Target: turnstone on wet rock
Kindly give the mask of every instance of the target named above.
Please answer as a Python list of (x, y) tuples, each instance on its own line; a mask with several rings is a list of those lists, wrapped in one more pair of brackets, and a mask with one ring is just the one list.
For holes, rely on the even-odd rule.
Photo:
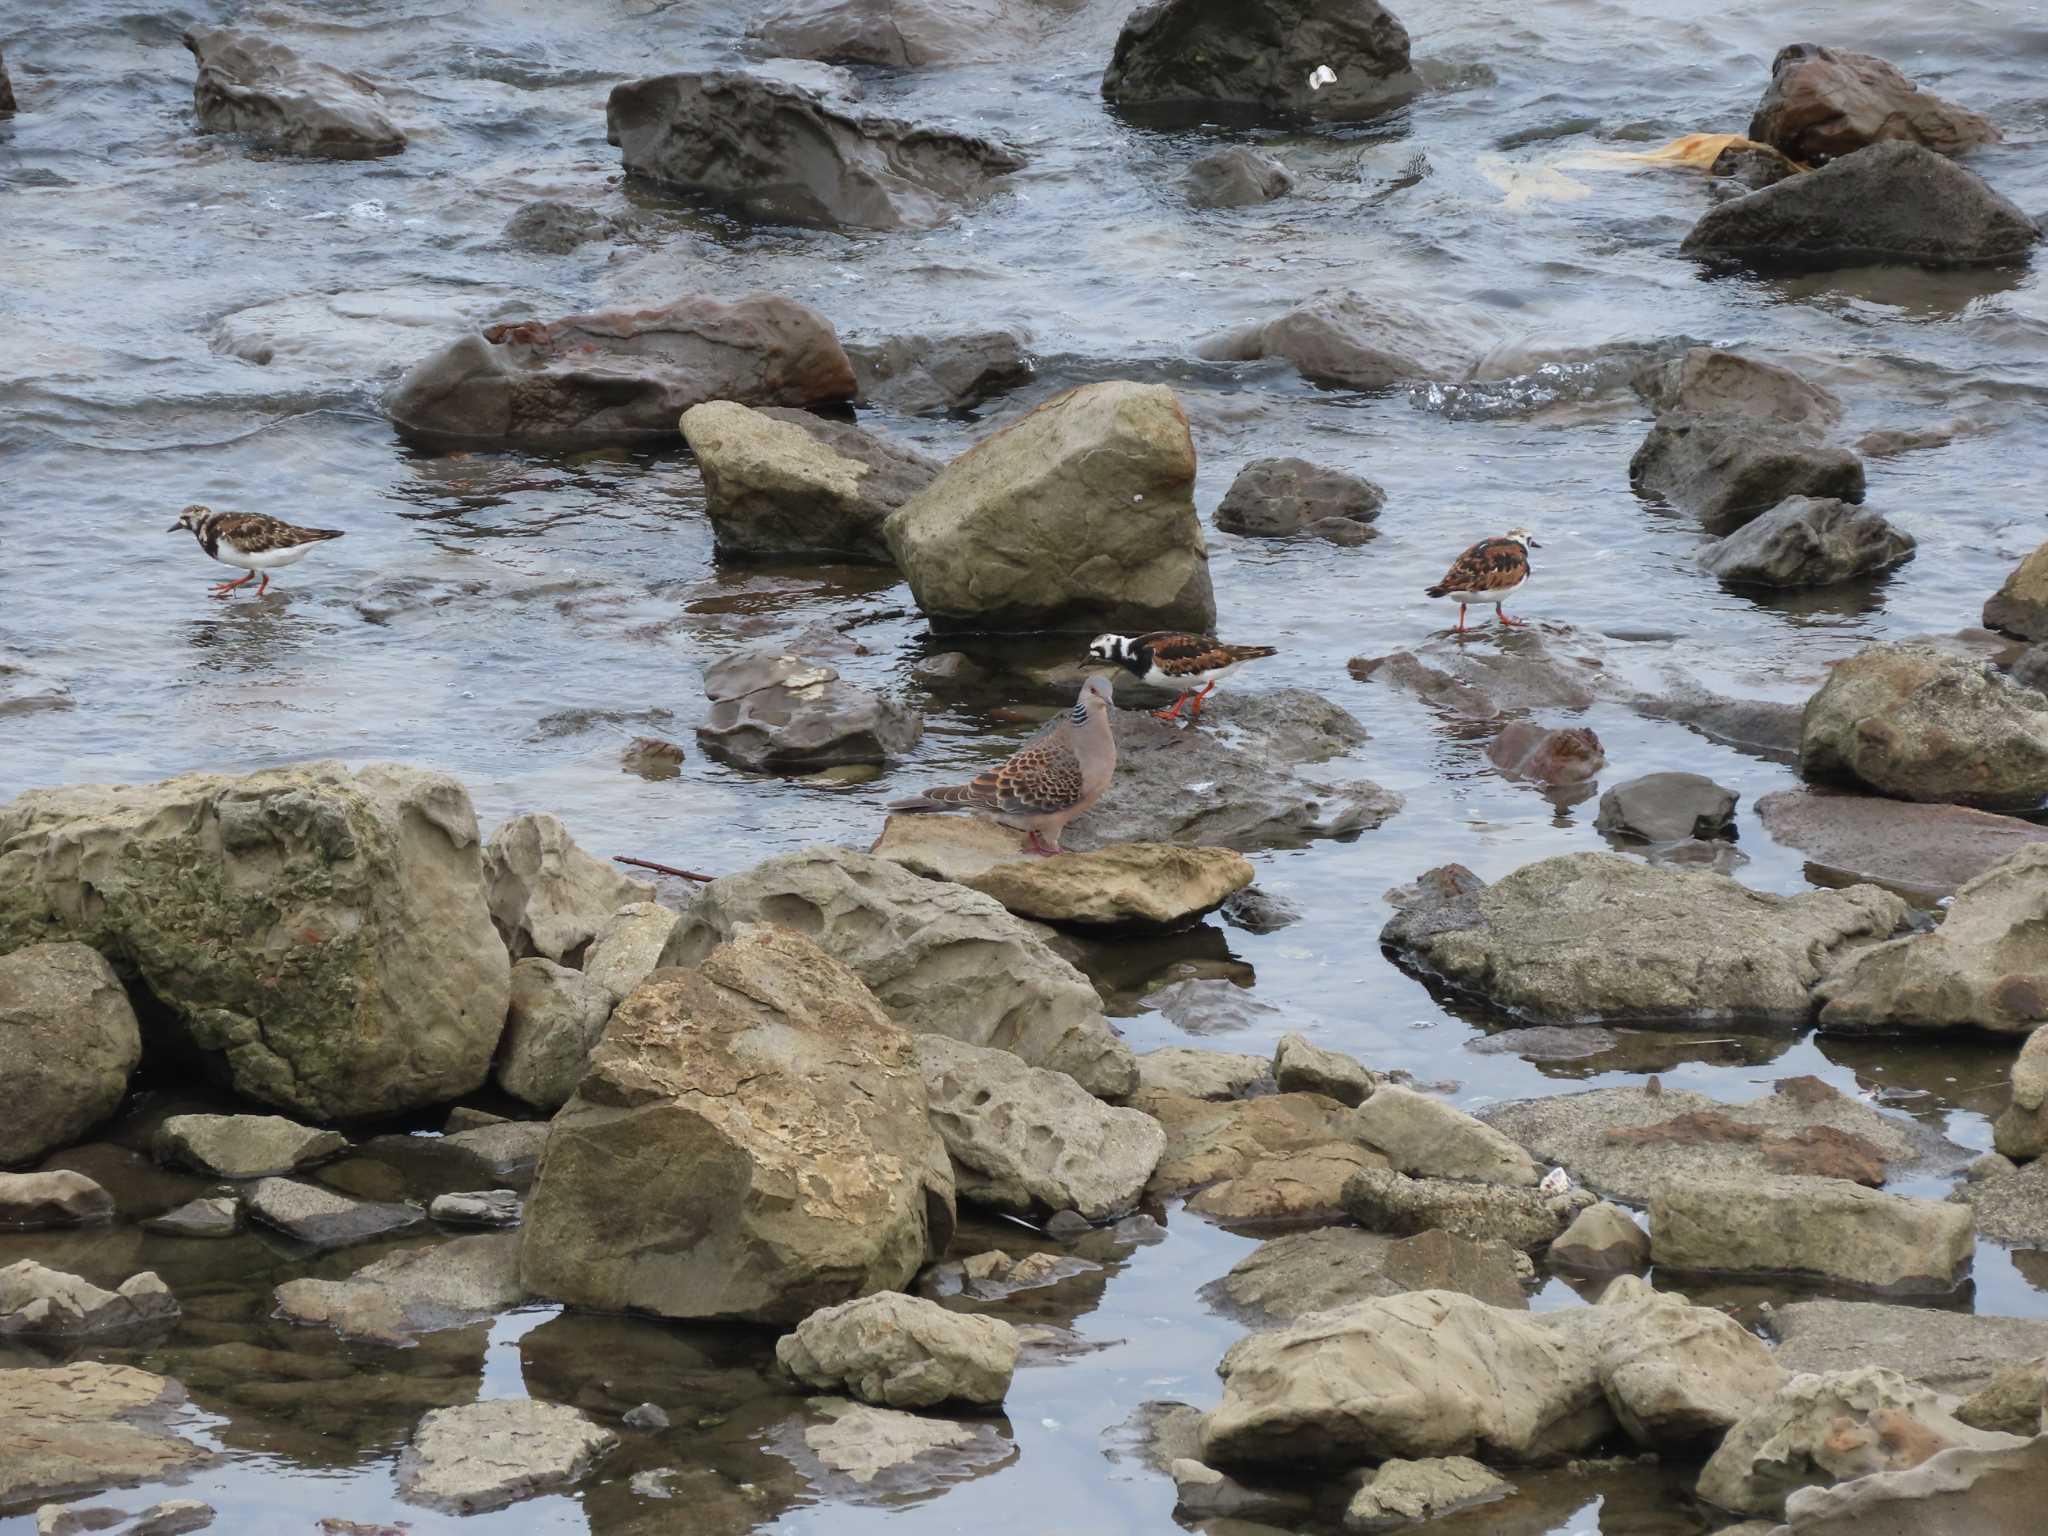
[(1116, 765), (1116, 748), (1111, 726), (1112, 690), (1107, 678), (1091, 677), (1083, 686), (1073, 707), (1010, 758), (963, 785), (935, 788), (888, 805), (890, 812), (980, 811), (990, 813), (997, 822), (1028, 833), (1027, 850), (1040, 856), (1060, 853), (1059, 839), (1066, 824), (1089, 808), (1109, 785)]
[(342, 537), (342, 531), (299, 527), (265, 515), (217, 511), (197, 504), (187, 506), (168, 531), (191, 531), (208, 557), (245, 570), (242, 577), (217, 584), (211, 589), (214, 596), (223, 596), (261, 573), (258, 597), (268, 591), (269, 571), (298, 562), (318, 543)]
[(1527, 550), (1539, 546), (1527, 528), (1515, 528), (1504, 536), (1485, 539), (1467, 549), (1454, 561), (1441, 583), (1425, 589), (1427, 597), (1457, 602), (1461, 610), (1455, 632), (1464, 632), (1467, 605), (1493, 603), (1501, 624), (1519, 628), (1524, 622), (1505, 615), (1504, 602), (1528, 581), (1531, 569)]
[(1278, 654), (1273, 647), (1224, 644), (1212, 637), (1183, 632), (1160, 631), (1131, 637), (1105, 633), (1090, 644), (1089, 659), (1117, 664), (1149, 684), (1181, 690), (1173, 706), (1153, 713), (1160, 719), (1177, 718), (1183, 706), (1192, 698), (1191, 720), (1199, 718), (1205, 699), (1223, 676), (1242, 663)]

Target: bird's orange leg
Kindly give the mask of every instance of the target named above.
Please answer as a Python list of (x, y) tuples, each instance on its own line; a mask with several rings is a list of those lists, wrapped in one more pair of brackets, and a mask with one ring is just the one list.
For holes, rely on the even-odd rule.
[(1466, 631), (1466, 611), (1467, 605), (1461, 604), (1458, 621), (1454, 629), (1454, 633), (1462, 633)]
[(258, 590), (257, 596), (261, 597), (267, 592), (268, 580), (267, 572), (264, 572)]
[(1188, 692), (1183, 691), (1170, 709), (1152, 711), (1155, 718), (1165, 720), (1178, 718), (1182, 707), (1190, 696)]
[(1216, 685), (1213, 679), (1198, 693), (1193, 696), (1190, 717), (1191, 721), (1198, 720), (1202, 711), (1204, 700)]
[(249, 581), (255, 578), (257, 573), (252, 570), (245, 573), (244, 577), (215, 585), (210, 588), (211, 594), (222, 598), (229, 592), (244, 585)]
[(1506, 614), (1503, 605), (1496, 605), (1497, 617), (1501, 624), (1508, 627), (1526, 627), (1526, 621), (1516, 620)]

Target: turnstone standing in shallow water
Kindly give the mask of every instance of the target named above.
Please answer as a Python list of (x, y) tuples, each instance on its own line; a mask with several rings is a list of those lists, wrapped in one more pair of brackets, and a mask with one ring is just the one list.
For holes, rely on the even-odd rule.
[(1083, 686), (1074, 706), (1010, 758), (964, 785), (935, 788), (887, 806), (893, 812), (981, 811), (991, 813), (997, 822), (1028, 833), (1027, 850), (1038, 855), (1060, 854), (1059, 840), (1064, 826), (1089, 808), (1109, 785), (1116, 765), (1116, 748), (1111, 726), (1112, 687), (1106, 678), (1092, 676)]
[(1224, 675), (1242, 663), (1278, 654), (1273, 647), (1224, 644), (1212, 637), (1183, 632), (1161, 631), (1130, 637), (1113, 634), (1100, 635), (1089, 645), (1089, 659), (1118, 664), (1139, 678), (1156, 686), (1179, 688), (1180, 694), (1171, 708), (1153, 712), (1158, 719), (1177, 718), (1183, 706), (1192, 698), (1191, 720), (1199, 718), (1205, 699)]
[(1454, 561), (1441, 583), (1425, 589), (1427, 597), (1458, 602), (1460, 611), (1455, 632), (1466, 632), (1465, 615), (1467, 605), (1492, 603), (1503, 626), (1520, 627), (1524, 622), (1505, 615), (1504, 602), (1524, 585), (1530, 577), (1529, 548), (1540, 547), (1527, 528), (1515, 528), (1504, 536), (1485, 539), (1467, 549)]
[(190, 530), (208, 557), (245, 570), (243, 577), (217, 584), (211, 589), (214, 596), (223, 596), (261, 573), (258, 596), (266, 593), (270, 571), (299, 561), (318, 543), (342, 537), (342, 531), (299, 527), (265, 515), (216, 511), (197, 504), (187, 506), (168, 531)]

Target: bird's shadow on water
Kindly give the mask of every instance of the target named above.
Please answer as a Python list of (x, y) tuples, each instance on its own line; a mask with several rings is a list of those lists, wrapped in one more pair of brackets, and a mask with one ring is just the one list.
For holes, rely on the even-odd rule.
[(291, 613), (295, 598), (284, 590), (276, 588), (258, 599), (237, 593), (209, 600), (214, 606), (185, 623), (185, 640), (193, 654), (192, 663), (203, 672), (260, 675), (279, 672), (302, 656), (310, 635), (332, 633), (331, 625), (314, 626)]

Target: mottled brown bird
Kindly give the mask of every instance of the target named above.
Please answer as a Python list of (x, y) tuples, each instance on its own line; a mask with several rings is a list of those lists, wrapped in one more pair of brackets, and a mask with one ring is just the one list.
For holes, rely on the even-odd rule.
[(242, 577), (214, 585), (211, 593), (220, 598), (262, 573), (257, 596), (267, 593), (270, 571), (299, 561), (318, 543), (345, 536), (341, 531), (299, 527), (266, 515), (215, 511), (197, 504), (186, 507), (168, 531), (190, 530), (208, 557), (246, 571)]
[(1455, 560), (1441, 582), (1424, 590), (1429, 598), (1456, 601), (1461, 609), (1455, 632), (1464, 633), (1467, 605), (1493, 603), (1501, 624), (1520, 628), (1524, 622), (1507, 616), (1503, 603), (1526, 583), (1532, 574), (1527, 550), (1539, 546), (1527, 528), (1515, 528), (1504, 536), (1485, 539), (1467, 549)]
[(893, 812), (982, 811), (999, 823), (1028, 833), (1027, 850), (1038, 855), (1060, 854), (1059, 838), (1066, 824), (1087, 810), (1106, 789), (1115, 771), (1116, 749), (1111, 724), (1112, 690), (1107, 678), (1092, 677), (1083, 685), (1074, 707), (1003, 763), (982, 773), (967, 784), (935, 788), (887, 806)]
[(1198, 720), (1205, 700), (1220, 679), (1241, 663), (1277, 655), (1274, 647), (1226, 644), (1212, 637), (1187, 632), (1159, 631), (1132, 637), (1113, 634), (1100, 635), (1089, 645), (1089, 659), (1115, 663), (1151, 685), (1180, 689), (1179, 696), (1170, 708), (1153, 712), (1158, 719), (1174, 719), (1191, 699), (1190, 720)]

